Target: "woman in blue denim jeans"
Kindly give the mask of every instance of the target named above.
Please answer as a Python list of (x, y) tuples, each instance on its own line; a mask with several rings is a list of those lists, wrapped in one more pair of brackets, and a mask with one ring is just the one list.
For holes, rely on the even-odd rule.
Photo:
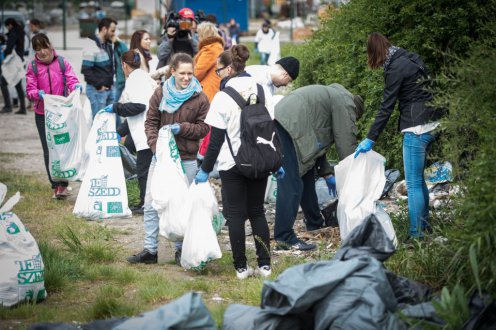
[(355, 158), (362, 152), (366, 152), (370, 150), (392, 114), (396, 102), (398, 99), (400, 112), (399, 129), (403, 134), (403, 150), (404, 170), (408, 193), (408, 206), (410, 222), (409, 237), (421, 240), (424, 236), (424, 232), (429, 226), (429, 197), (427, 187), (423, 175), (427, 150), (434, 139), (433, 132), (439, 124), (434, 110), (426, 104), (432, 99), (432, 95), (425, 87), (427, 80), (427, 70), (422, 60), (418, 54), (412, 53), (391, 44), (389, 40), (379, 33), (372, 33), (368, 38), (367, 44), (368, 66), (373, 69), (384, 67), (385, 86), (381, 106), (369, 131), (366, 138), (358, 146), (355, 153)]

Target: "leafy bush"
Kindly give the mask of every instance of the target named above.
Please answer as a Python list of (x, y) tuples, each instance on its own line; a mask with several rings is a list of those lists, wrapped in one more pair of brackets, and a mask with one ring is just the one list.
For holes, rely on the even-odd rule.
[[(366, 65), (366, 38), (371, 32), (378, 31), (389, 37), (393, 43), (408, 50), (419, 53), (424, 59), (433, 74), (437, 74), (452, 58), (445, 53), (455, 54), (459, 57), (464, 57), (469, 50), (472, 42), (491, 30), (485, 24), (495, 16), (496, 8), (494, 0), (469, 1), (461, 0), (423, 0), (413, 1), (391, 0), (353, 0), (336, 11), (329, 11), (329, 19), (323, 22), (321, 27), (303, 47), (294, 47), (293, 52), (301, 61), (300, 75), (295, 82), (297, 87), (313, 84), (321, 84), (340, 83), (352, 92), (364, 96), (367, 111), (358, 125), (359, 139), (364, 138), (380, 105), (383, 88), (382, 70), (370, 71)], [(402, 169), (401, 144), (401, 136), (397, 131), (398, 111), (395, 111), (374, 148), (386, 157), (389, 167)]]

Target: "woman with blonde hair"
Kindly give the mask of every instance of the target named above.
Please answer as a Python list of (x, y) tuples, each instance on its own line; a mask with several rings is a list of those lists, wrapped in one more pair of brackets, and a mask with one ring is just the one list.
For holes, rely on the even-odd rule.
[[(224, 50), (224, 40), (218, 33), (217, 27), (212, 22), (202, 22), (197, 29), (199, 40), (199, 50), (194, 59), (195, 63), (195, 75), (202, 86), (203, 91), (211, 102), (215, 94), (219, 91), (221, 78), (215, 73), (216, 67), (217, 59)], [(209, 141), (210, 133), (203, 139), (199, 152), (199, 159), (202, 159), (207, 149)]]

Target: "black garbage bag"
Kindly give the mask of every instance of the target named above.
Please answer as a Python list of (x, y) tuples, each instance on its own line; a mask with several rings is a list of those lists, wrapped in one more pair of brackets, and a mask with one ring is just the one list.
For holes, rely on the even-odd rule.
[(124, 172), (126, 180), (129, 180), (134, 178), (137, 177), (137, 173), (136, 156), (131, 153), (126, 147), (120, 144), (119, 145)]
[(386, 170), (385, 173), (386, 181), (385, 186), (381, 195), (381, 199), (387, 196), (387, 195), (392, 188), (394, 184), (398, 179), (400, 176), (400, 171), (396, 169), (389, 169), (391, 170)]
[(372, 214), (365, 219), (362, 224), (352, 230), (334, 256), (333, 260), (348, 260), (355, 257), (364, 255), (373, 257), (380, 261), (385, 261), (396, 251), (393, 242), (388, 237), (376, 216)]
[(338, 199), (337, 199), (333, 201), (321, 211), (322, 214), (324, 218), (324, 221), (325, 227), (330, 227), (335, 228), (339, 227), (339, 221), (338, 223), (337, 213)]

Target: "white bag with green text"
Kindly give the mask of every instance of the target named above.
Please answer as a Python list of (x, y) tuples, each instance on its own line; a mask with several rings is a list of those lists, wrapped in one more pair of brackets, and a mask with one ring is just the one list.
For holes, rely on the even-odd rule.
[(164, 126), (159, 131), (156, 146), (156, 163), (151, 177), (150, 190), (152, 201), (152, 207), (159, 213), (159, 234), (172, 241), (181, 241), (185, 234), (191, 208), (191, 200), (188, 194), (188, 183), (175, 140), (173, 134), (168, 126)]
[[(18, 191), (15, 195), (10, 198), (0, 210), (0, 307), (9, 307), (25, 301), (36, 302), (40, 301), (46, 298), (47, 294), (44, 283), (45, 267), (36, 241), (14, 212), (11, 212), (12, 207), (20, 200), (20, 195)], [(7, 187), (2, 183), (0, 183), (0, 204), (1, 206), (7, 192)]]
[(77, 198), (73, 211), (76, 216), (84, 217), (90, 219), (97, 219), (127, 217), (131, 217), (131, 212), (128, 206), (128, 200), (127, 189), (124, 174), (119, 145), (117, 140), (116, 125), (116, 114), (106, 112), (102, 110), (96, 114), (86, 144), (86, 150), (89, 155), (89, 161)]
[(189, 221), (183, 243), (181, 257), (181, 266), (186, 269), (201, 270), (205, 267), (208, 262), (222, 257), (222, 255), (213, 224), (213, 220), (218, 212), (218, 207), (216, 198), (213, 190), (209, 183), (192, 183), (189, 189), (189, 195), (192, 200), (192, 210), (190, 214)]
[[(91, 112), (88, 113), (88, 108), (83, 106), (81, 101), (79, 89), (75, 89), (68, 97), (46, 94), (44, 98), (45, 120), (46, 137), (49, 153), (49, 163), (50, 175), (54, 181), (61, 180), (66, 180), (71, 181), (82, 180), (87, 164), (88, 158), (85, 152), (85, 145), (91, 126)], [(90, 104), (87, 98), (84, 102)]]

